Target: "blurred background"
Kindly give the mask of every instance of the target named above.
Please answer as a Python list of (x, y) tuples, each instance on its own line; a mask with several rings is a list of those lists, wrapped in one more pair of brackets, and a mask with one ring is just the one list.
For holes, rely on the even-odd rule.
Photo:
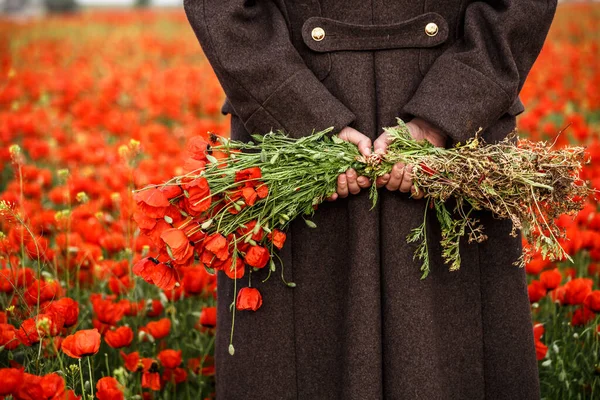
[[(229, 118), (219, 112), (225, 96), (188, 23), (179, 0), (0, 0), (0, 399), (7, 393), (8, 369), (29, 373), (18, 390), (30, 391), (40, 386), (38, 376), (58, 376), (68, 390), (89, 394), (102, 377), (116, 378), (115, 389), (127, 398), (165, 398), (214, 399), (214, 374), (215, 278), (202, 268), (189, 268), (175, 290), (164, 292), (134, 276), (131, 268), (141, 256), (152, 254), (152, 241), (140, 234), (132, 190), (182, 174), (187, 140), (198, 135), (228, 134)], [(561, 243), (576, 262), (550, 262), (538, 254), (526, 269), (543, 399), (600, 399), (600, 214), (597, 199), (591, 198), (577, 218), (561, 217), (559, 223), (567, 233)], [(521, 137), (536, 140), (556, 140), (556, 146), (586, 145), (590, 160), (581, 174), (593, 187), (600, 188), (600, 1), (561, 1), (547, 41), (520, 95), (527, 110), (517, 118)], [(104, 334), (98, 352), (83, 365), (59, 352), (63, 336), (95, 327)], [(58, 299), (73, 321), (59, 324), (38, 307)], [(15, 398), (50, 398), (39, 394)]]

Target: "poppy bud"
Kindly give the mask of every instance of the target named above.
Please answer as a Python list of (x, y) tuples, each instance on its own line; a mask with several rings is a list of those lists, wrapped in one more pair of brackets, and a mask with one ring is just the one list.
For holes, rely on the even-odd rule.
[(256, 288), (248, 287), (244, 287), (239, 290), (236, 305), (237, 310), (250, 310), (255, 311), (262, 306), (262, 297), (260, 293)]

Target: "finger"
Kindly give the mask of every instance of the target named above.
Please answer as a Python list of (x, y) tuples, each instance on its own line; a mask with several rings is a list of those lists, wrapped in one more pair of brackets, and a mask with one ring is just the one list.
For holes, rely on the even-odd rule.
[(354, 128), (346, 127), (339, 133), (338, 137), (353, 144), (358, 145), (359, 141), (361, 140), (363, 135), (358, 131)]
[(355, 129), (349, 127), (345, 127), (338, 135), (338, 137), (351, 143), (355, 144), (358, 148), (361, 154), (367, 156), (371, 154), (371, 148), (372, 144), (371, 139), (366, 136), (362, 133)]
[(358, 185), (357, 180), (357, 175), (355, 170), (351, 168), (346, 171), (347, 180), (348, 186), (348, 190), (351, 194), (355, 194), (359, 193), (361, 189)]
[(390, 178), (390, 174), (384, 174), (384, 175), (377, 178), (376, 180), (376, 184), (377, 188), (380, 188), (386, 185), (388, 182)]
[(421, 189), (417, 189), (414, 185), (412, 186), (411, 187), (411, 192), (412, 198), (416, 200), (421, 199), (424, 197), (424, 191)]
[(403, 179), (404, 169), (404, 163), (395, 163), (390, 173), (390, 178), (387, 184), (385, 185), (388, 190), (393, 191), (398, 190)]
[(387, 134), (382, 134), (377, 138), (373, 144), (374, 150), (375, 153), (380, 154), (385, 154), (387, 147), (389, 143), (389, 138), (388, 140)]
[(334, 201), (338, 198), (338, 194), (337, 193), (333, 193), (332, 195), (327, 197), (326, 200), (327, 201)]
[(400, 191), (406, 193), (410, 192), (410, 188), (413, 186), (412, 181), (412, 165), (406, 165), (405, 169), (404, 167), (404, 172), (402, 181), (399, 188)]
[(345, 174), (341, 174), (338, 176), (337, 185), (337, 193), (340, 198), (344, 198), (348, 196), (348, 193), (347, 178)]
[(359, 176), (357, 179), (358, 186), (362, 189), (363, 189), (367, 188), (371, 186), (371, 181), (368, 177), (364, 176)]
[(372, 144), (370, 139), (366, 137), (364, 137), (358, 142), (357, 146), (359, 150), (359, 152), (365, 156), (369, 156), (371, 153), (371, 146)]

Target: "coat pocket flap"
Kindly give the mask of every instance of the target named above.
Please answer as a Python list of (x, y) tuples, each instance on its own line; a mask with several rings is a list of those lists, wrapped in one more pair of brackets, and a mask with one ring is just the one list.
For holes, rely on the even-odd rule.
[(309, 17), (302, 26), (302, 37), (305, 44), (315, 52), (324, 52), (350, 50), (376, 50), (400, 48), (414, 48), (433, 47), (445, 42), (448, 38), (449, 30), (447, 22), (440, 14), (429, 12), (399, 23), (384, 25), (366, 25), (354, 24), (323, 17)]

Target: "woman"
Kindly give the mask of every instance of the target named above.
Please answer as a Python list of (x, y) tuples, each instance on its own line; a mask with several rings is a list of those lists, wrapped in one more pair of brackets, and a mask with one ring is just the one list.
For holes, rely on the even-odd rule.
[[(227, 354), (234, 282), (220, 274), (218, 281), (218, 319), (215, 355), (218, 399), (538, 399), (539, 386), (524, 270), (511, 265), (521, 253), (520, 238), (509, 237), (510, 222), (493, 219), (487, 211), (478, 213), (490, 239), (483, 243), (462, 245), (462, 268), (451, 273), (440, 257), (438, 224), (428, 217), (431, 275), (421, 282), (419, 263), (413, 260), (414, 246), (406, 243), (406, 234), (422, 222), (426, 201), (410, 197), (410, 170), (397, 166), (390, 176), (377, 182), (381, 188), (379, 204), (371, 211), (366, 187), (370, 184), (350, 170), (340, 176), (336, 193), (315, 212), (316, 229), (309, 229), (302, 220), (292, 223), (282, 254), (286, 278), (298, 284), (290, 289), (274, 278), (260, 285), (266, 270), (252, 275), (265, 301), (259, 311), (235, 313), (235, 356)], [(280, 129), (297, 138), (331, 126), (343, 138), (359, 145), (361, 152), (386, 151), (382, 127), (395, 125), (397, 116), (410, 121), (411, 134), (440, 146), (466, 140), (481, 127), (487, 142), (499, 140), (515, 128), (515, 116), (524, 110), (517, 95), (542, 46), (556, 8), (556, 0), (425, 1), (341, 0), (184, 0), (184, 5), (189, 21), (226, 94), (222, 112), (231, 115), (231, 137), (250, 141), (250, 134)], [(248, 286), (245, 278), (236, 287)]]

